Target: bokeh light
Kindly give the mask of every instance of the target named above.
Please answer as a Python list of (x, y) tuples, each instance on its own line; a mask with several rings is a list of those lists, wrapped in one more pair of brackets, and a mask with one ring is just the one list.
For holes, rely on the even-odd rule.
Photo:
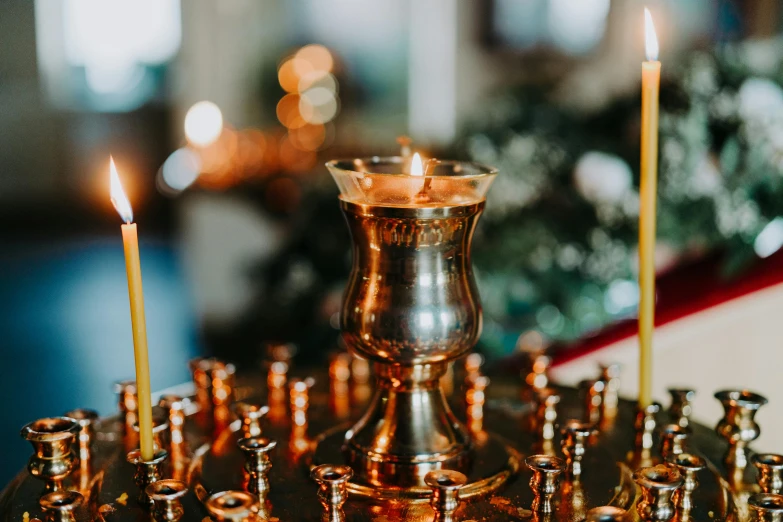
[(160, 169), (158, 181), (158, 186), (161, 191), (172, 195), (180, 192), (186, 189), (194, 183), (198, 177), (201, 171), (202, 163), (200, 156), (194, 150), (187, 148), (180, 148), (173, 152), (166, 160)]
[(204, 147), (209, 145), (215, 142), (221, 134), (223, 127), (223, 119), (222, 114), (218, 106), (211, 102), (207, 101), (202, 101), (195, 104), (187, 111), (184, 124), (185, 135), (189, 142), (195, 146)]
[(327, 73), (331, 72), (334, 64), (333, 58), (330, 52), (326, 47), (316, 44), (311, 44), (303, 47), (295, 54), (295, 61), (294, 65), (297, 73), (301, 76), (311, 70), (323, 71)]
[(308, 90), (301, 95), (299, 102), (299, 111), (303, 120), (312, 124), (322, 124), (331, 121), (337, 114), (339, 109), (338, 102), (333, 92), (323, 87), (315, 87)]
[(289, 129), (295, 129), (301, 127), (307, 123), (300, 113), (300, 105), (301, 97), (297, 94), (286, 94), (278, 103), (276, 111), (278, 119), (282, 125)]

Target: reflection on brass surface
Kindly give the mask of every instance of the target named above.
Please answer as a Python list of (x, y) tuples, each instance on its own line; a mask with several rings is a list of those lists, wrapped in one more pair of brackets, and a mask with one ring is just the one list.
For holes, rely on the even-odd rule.
[(209, 496), (205, 501), (205, 505), (210, 515), (219, 522), (225, 521), (230, 522), (243, 522), (253, 519), (258, 511), (258, 498), (250, 492), (229, 490), (215, 493)]
[(470, 387), (466, 391), (465, 401), (466, 403), (466, 421), (468, 429), (474, 438), (478, 436), (483, 430), (484, 407), (485, 401), (485, 391), (490, 382), (488, 377), (479, 375), (474, 377), (471, 381)]
[(588, 510), (585, 518), (585, 522), (622, 522), (628, 520), (628, 512), (624, 509), (613, 506), (601, 506)]

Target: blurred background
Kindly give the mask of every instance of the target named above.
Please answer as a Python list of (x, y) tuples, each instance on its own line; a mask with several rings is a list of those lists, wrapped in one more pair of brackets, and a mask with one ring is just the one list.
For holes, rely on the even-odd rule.
[[(319, 358), (337, 346), (337, 313), (349, 264), (349, 238), (335, 199), (338, 192), (322, 164), (330, 158), (397, 154), (399, 135), (411, 136), (414, 148), (428, 155), (476, 160), (501, 169), (474, 244), (474, 260), (485, 310), (485, 331), (479, 348), (492, 359), (513, 353), (518, 342), (568, 347), (635, 315), (638, 294), (635, 281), (640, 63), (643, 59), (642, 2), (601, 0), (488, 0), (483, 2), (373, 0), (7, 0), (0, 3), (0, 189), (0, 412), (2, 416), (0, 484), (21, 468), (29, 453), (15, 430), (33, 419), (87, 406), (108, 415), (115, 407), (111, 383), (135, 375), (119, 219), (108, 198), (108, 161), (112, 154), (139, 223), (153, 386), (157, 390), (188, 380), (187, 359), (211, 353), (245, 364), (257, 364), (268, 341), (296, 342), (301, 352)], [(780, 28), (783, 14), (777, 0), (651, 0), (663, 61), (658, 266), (662, 274), (707, 261), (716, 270), (695, 272), (726, 281), (742, 280), (763, 259), (773, 259), (783, 243), (783, 107)]]

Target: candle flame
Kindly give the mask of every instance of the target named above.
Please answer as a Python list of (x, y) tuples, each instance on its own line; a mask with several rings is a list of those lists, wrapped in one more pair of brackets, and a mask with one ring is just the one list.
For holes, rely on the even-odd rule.
[(648, 61), (657, 61), (659, 53), (659, 45), (652, 17), (649, 9), (645, 7), (644, 11), (645, 15), (645, 48), (646, 56)]
[(131, 223), (133, 219), (133, 212), (129, 201), (122, 187), (116, 167), (112, 157), (110, 155), (110, 197), (113, 205), (125, 223)]
[(423, 176), (424, 172), (422, 159), (419, 153), (414, 153), (412, 160), (410, 172), (411, 176)]

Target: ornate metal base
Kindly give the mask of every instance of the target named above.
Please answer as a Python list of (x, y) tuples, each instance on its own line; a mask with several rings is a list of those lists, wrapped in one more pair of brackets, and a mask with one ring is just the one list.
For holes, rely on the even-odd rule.
[[(464, 460), (447, 462), (444, 466), (437, 466), (429, 462), (422, 462), (420, 468), (412, 469), (407, 465), (402, 475), (396, 474), (394, 469), (384, 462), (368, 459), (362, 463), (366, 466), (364, 473), (357, 473), (348, 484), (349, 493), (377, 500), (429, 500), (432, 492), (430, 487), (416, 483), (411, 479), (416, 476), (423, 476), (435, 469), (456, 469), (466, 474), (468, 481), (460, 490), (460, 499), (467, 499), (486, 495), (498, 489), (518, 472), (522, 460), (521, 456), (510, 444), (501, 437), (492, 433), (482, 432), (474, 439), (470, 450), (466, 452)], [(311, 461), (312, 466), (328, 463), (341, 462), (346, 458), (345, 435), (351, 426), (347, 424), (330, 430), (318, 436), (314, 442), (315, 446)], [(386, 476), (405, 477), (404, 473), (408, 474), (408, 480), (399, 482), (395, 485), (387, 485), (371, 478)]]

